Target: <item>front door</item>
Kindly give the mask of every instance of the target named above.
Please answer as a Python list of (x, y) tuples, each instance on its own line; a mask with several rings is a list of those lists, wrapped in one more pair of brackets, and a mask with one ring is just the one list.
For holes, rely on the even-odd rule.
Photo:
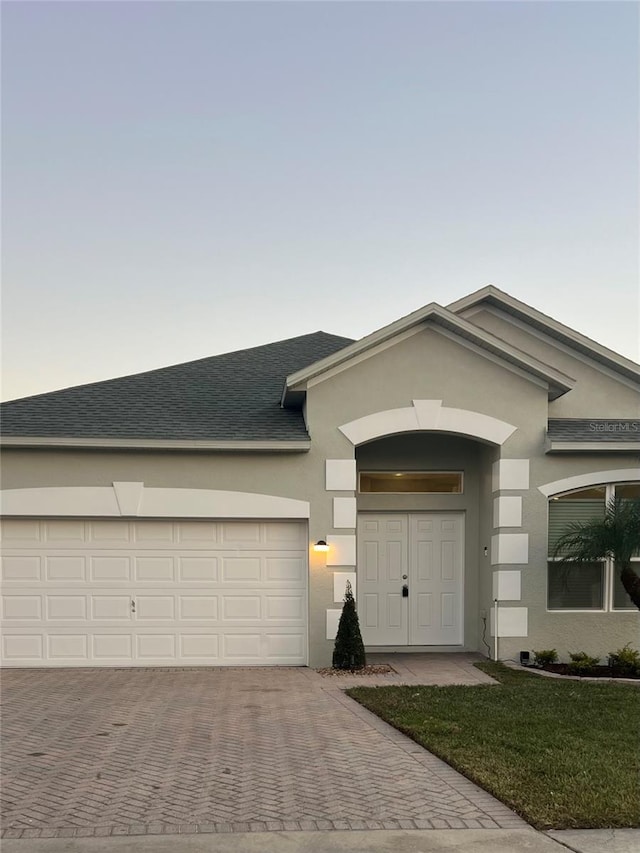
[(464, 516), (460, 513), (420, 513), (390, 514), (361, 514), (358, 519), (357, 592), (360, 625), (365, 645), (460, 645), (463, 641), (463, 551)]

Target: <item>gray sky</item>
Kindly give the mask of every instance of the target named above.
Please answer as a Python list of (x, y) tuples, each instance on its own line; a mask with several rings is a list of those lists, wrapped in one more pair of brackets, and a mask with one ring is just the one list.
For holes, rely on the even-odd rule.
[(7, 399), (140, 371), (316, 331), (360, 337), (433, 300), (444, 304), (491, 283), (631, 358), (639, 358), (638, 215), (638, 7), (636, 3), (555, 2), (285, 2), (3, 2), (3, 398)]

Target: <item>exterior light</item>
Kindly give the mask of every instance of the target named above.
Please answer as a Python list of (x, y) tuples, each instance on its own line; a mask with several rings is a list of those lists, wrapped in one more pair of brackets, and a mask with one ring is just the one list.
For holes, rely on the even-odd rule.
[(319, 539), (313, 546), (313, 550), (316, 552), (329, 552), (329, 546), (325, 540)]

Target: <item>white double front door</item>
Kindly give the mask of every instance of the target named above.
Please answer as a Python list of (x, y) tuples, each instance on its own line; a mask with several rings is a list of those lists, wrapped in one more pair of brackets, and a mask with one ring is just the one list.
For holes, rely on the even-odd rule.
[(365, 644), (370, 646), (435, 645), (459, 645), (463, 643), (463, 592), (464, 516), (460, 513), (363, 514), (358, 517), (357, 584), (358, 608), (361, 630)]

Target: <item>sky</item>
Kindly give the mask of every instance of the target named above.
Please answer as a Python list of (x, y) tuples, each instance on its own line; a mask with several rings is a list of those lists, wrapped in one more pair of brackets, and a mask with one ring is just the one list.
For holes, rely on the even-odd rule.
[(2, 399), (10, 399), (165, 366), (321, 330), (357, 339), (434, 300), (444, 305), (491, 283), (629, 358), (638, 359), (640, 336), (639, 235), (638, 5), (630, 2), (97, 2), (12, 2), (2, 2)]

